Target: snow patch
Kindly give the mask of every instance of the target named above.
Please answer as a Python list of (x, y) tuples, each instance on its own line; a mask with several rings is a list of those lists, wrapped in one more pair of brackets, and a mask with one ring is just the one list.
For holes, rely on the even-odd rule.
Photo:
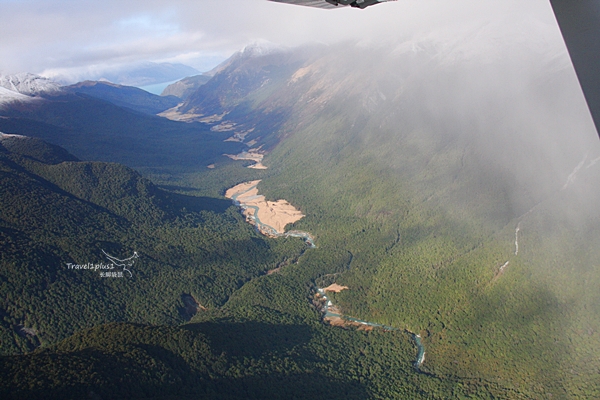
[(0, 75), (0, 86), (11, 91), (26, 95), (38, 95), (43, 93), (60, 91), (60, 85), (47, 78), (29, 73), (20, 73), (13, 75)]
[(27, 138), (26, 136), (15, 134), (6, 134), (2, 132), (0, 132), (0, 141), (11, 138), (19, 138), (23, 139)]
[(5, 88), (5, 87), (0, 86), (0, 107), (11, 103), (18, 102), (29, 102), (37, 100), (36, 98), (25, 95)]
[(252, 43), (245, 46), (240, 52), (241, 55), (249, 57), (258, 57), (268, 55), (274, 53), (280, 52), (285, 50), (285, 47), (268, 41), (257, 41)]

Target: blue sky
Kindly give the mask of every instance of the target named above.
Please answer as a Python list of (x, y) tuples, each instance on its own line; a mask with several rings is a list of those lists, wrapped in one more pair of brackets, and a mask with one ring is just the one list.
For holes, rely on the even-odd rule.
[[(96, 71), (138, 61), (181, 62), (204, 72), (250, 42), (267, 41), (286, 46), (294, 46), (309, 42), (333, 43), (344, 40), (354, 40), (372, 43), (390, 40), (410, 40), (416, 37), (429, 37), (439, 41), (454, 41), (470, 35), (479, 28), (495, 21), (497, 26), (505, 26), (505, 32), (509, 37), (514, 30), (512, 24), (526, 30), (528, 25), (548, 30), (554, 38), (558, 32), (547, 0), (403, 0), (381, 4), (364, 10), (353, 9), (325, 10), (274, 3), (263, 0), (130, 0), (126, 1), (104, 0), (0, 0), (0, 73), (30, 72), (50, 75), (57, 73), (85, 75), (85, 71)], [(486, 33), (502, 40), (503, 32)], [(560, 46), (560, 41), (555, 40), (554, 46)]]

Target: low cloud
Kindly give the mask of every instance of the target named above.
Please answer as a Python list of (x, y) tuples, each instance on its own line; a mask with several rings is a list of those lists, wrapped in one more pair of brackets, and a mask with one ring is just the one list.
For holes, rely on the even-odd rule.
[(210, 69), (211, 61), (217, 63), (250, 42), (264, 40), (287, 46), (295, 46), (310, 42), (334, 43), (345, 40), (361, 40), (374, 43), (402, 37), (436, 34), (451, 39), (462, 34), (475, 21), (480, 24), (496, 18), (527, 18), (533, 23), (540, 19), (547, 20), (552, 11), (546, 0), (521, 1), (469, 0), (406, 0), (388, 3), (362, 10), (347, 8), (336, 10), (324, 10), (270, 2), (265, 0), (175, 0), (167, 2), (157, 0), (118, 2), (111, 0), (100, 2), (90, 0), (70, 1), (25, 0), (17, 2), (0, 2), (0, 13), (5, 17), (0, 28), (0, 71), (7, 73), (26, 71), (37, 73), (66, 69), (77, 71), (100, 68), (104, 65), (175, 59), (187, 60), (191, 66), (201, 70)]

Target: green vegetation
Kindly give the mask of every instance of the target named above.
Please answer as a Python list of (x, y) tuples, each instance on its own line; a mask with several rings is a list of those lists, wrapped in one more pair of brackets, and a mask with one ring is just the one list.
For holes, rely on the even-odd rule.
[[(86, 122), (93, 100), (79, 99), (65, 110), (54, 104), (0, 118), (0, 130), (16, 133), (19, 126), (66, 145), (82, 158), (121, 161), (138, 168), (149, 180), (119, 164), (78, 161), (58, 149), (22, 139), (3, 139), (1, 150), (0, 246), (1, 342), (2, 348), (0, 389), (3, 397), (91, 398), (313, 398), (320, 395), (335, 398), (600, 398), (600, 301), (598, 192), (600, 173), (587, 162), (572, 182), (570, 172), (581, 160), (578, 147), (559, 142), (557, 153), (542, 148), (548, 140), (536, 141), (523, 134), (529, 126), (513, 125), (504, 117), (485, 122), (491, 132), (479, 132), (479, 116), (453, 105), (438, 111), (449, 99), (444, 82), (469, 83), (451, 67), (435, 77), (434, 89), (417, 86), (410, 76), (422, 54), (406, 56), (394, 75), (374, 74), (388, 67), (380, 49), (355, 58), (334, 71), (322, 68), (336, 58), (333, 50), (316, 58), (274, 57), (235, 64), (189, 99), (188, 109), (205, 114), (225, 112), (245, 129), (256, 128), (249, 137), (271, 151), (263, 160), (268, 170), (251, 170), (219, 155), (242, 149), (244, 145), (222, 141), (229, 134), (212, 132), (202, 124), (188, 125), (144, 117), (104, 105)], [(231, 185), (262, 178), (259, 188), (270, 200), (285, 198), (307, 215), (290, 228), (312, 233), (318, 248), (308, 250), (300, 240), (263, 238), (221, 196)], [(323, 325), (313, 301), (316, 288), (335, 282), (350, 288), (330, 296), (346, 315), (395, 327), (400, 331), (360, 331)], [(138, 252), (131, 279), (101, 279), (95, 272), (66, 270), (65, 264), (103, 261), (101, 250), (123, 258)], [(513, 93), (497, 92), (488, 105), (494, 115), (509, 115), (522, 108)], [(414, 371), (415, 346), (404, 328), (421, 335), (427, 353), (420, 372)], [(414, 105), (427, 94), (426, 89), (435, 91), (428, 110)], [(564, 165), (546, 165), (547, 154), (564, 154)], [(291, 77), (302, 65), (308, 69), (294, 81)], [(552, 125), (562, 118), (544, 114)], [(195, 310), (189, 296), (206, 309)], [(366, 78), (363, 70), (381, 78)]]
[(327, 397), (356, 399), (383, 398), (442, 399), (449, 397), (490, 399), (501, 397), (520, 398), (515, 392), (476, 379), (443, 380), (417, 373), (410, 366), (410, 359), (402, 354), (411, 354), (411, 346), (405, 335), (399, 333), (346, 331), (318, 325), (301, 325), (252, 322), (217, 321), (176, 327), (150, 327), (127, 324), (110, 324), (82, 331), (51, 348), (23, 356), (3, 358), (0, 367), (4, 379), (0, 383), (0, 392), (4, 398), (76, 399), (85, 397), (108, 398), (168, 398), (251, 399), (274, 398), (278, 399)]
[[(428, 131), (411, 132), (402, 126), (385, 131), (365, 123), (359, 128), (379, 135), (359, 142), (345, 111), (333, 108), (277, 147), (264, 162), (271, 167), (271, 175), (261, 183), (261, 191), (271, 198), (286, 198), (308, 215), (295, 226), (316, 236), (321, 250), (306, 255), (301, 264), (324, 273), (337, 273), (335, 281), (351, 289), (331, 296), (347, 315), (421, 333), (427, 352), (424, 370), (440, 377), (476, 377), (503, 384), (531, 397), (592, 398), (600, 395), (597, 373), (600, 363), (596, 350), (600, 344), (598, 303), (600, 298), (593, 286), (598, 284), (598, 212), (588, 205), (577, 204), (579, 197), (597, 198), (588, 188), (598, 187), (598, 173), (592, 172), (569, 191), (548, 193), (540, 206), (526, 214), (535, 201), (515, 209), (506, 199), (511, 183), (492, 169), (460, 136), (450, 143), (437, 141)], [(519, 256), (515, 256), (515, 229), (521, 221)], [(499, 270), (509, 260), (506, 270)], [(353, 256), (348, 266), (348, 254)]]
[[(3, 316), (1, 336), (4, 354), (23, 352), (42, 346), (29, 354), (0, 357), (0, 392), (3, 398), (199, 398), (306, 398), (324, 395), (335, 398), (446, 398), (449, 393), (459, 397), (495, 398), (515, 393), (495, 383), (472, 379), (443, 379), (416, 372), (412, 367), (415, 348), (408, 334), (399, 332), (342, 330), (323, 325), (310, 300), (315, 288), (311, 281), (325, 269), (321, 266), (307, 267), (304, 260), (321, 250), (307, 250), (300, 240), (283, 239), (267, 240), (257, 236), (232, 207), (222, 201), (190, 197), (162, 191), (130, 169), (117, 164), (71, 161), (73, 157), (36, 139), (13, 138), (2, 141), (2, 219), (2, 278)], [(141, 258), (132, 266), (133, 278), (114, 279), (100, 278), (97, 272), (65, 269), (65, 262), (98, 262), (103, 248), (115, 255), (137, 251)], [(189, 294), (207, 309), (197, 313), (190, 324), (176, 327), (192, 315), (187, 314), (181, 294)], [(173, 325), (156, 327), (108, 321), (128, 321)], [(261, 276), (266, 270), (283, 265), (280, 273)], [(21, 326), (33, 330), (34, 336), (18, 330)]]
[[(203, 307), (210, 309), (223, 305), (231, 294), (249, 280), (299, 254), (305, 245), (299, 240), (268, 241), (258, 236), (228, 201), (193, 197), (164, 192), (132, 170), (117, 164), (67, 161), (53, 164), (40, 162), (25, 154), (8, 151), (5, 147), (42, 146), (39, 140), (16, 138), (2, 141), (4, 152), (0, 154), (2, 185), (0, 243), (1, 248), (2, 352), (8, 354), (25, 351), (40, 343), (46, 345), (66, 337), (79, 329), (111, 321), (125, 321), (161, 324), (179, 324), (190, 318), (185, 311), (182, 295), (189, 294)], [(140, 255), (131, 269), (133, 277), (120, 279), (102, 278), (98, 271), (68, 269), (68, 264), (109, 263), (102, 251), (120, 258), (127, 258), (135, 251)], [(19, 326), (34, 329), (35, 336), (19, 333)]]

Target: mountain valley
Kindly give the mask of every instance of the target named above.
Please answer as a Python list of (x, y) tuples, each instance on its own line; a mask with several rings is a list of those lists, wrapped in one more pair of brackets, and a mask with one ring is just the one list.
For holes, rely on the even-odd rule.
[[(2, 194), (1, 231), (2, 348), (0, 392), (7, 398), (306, 398), (324, 394), (335, 398), (600, 398), (600, 292), (600, 210), (600, 145), (574, 75), (564, 58), (543, 49), (499, 48), (493, 62), (469, 58), (469, 51), (424, 42), (416, 46), (346, 44), (239, 52), (185, 99), (154, 96), (112, 85), (110, 97), (77, 91), (90, 83), (40, 95), (35, 102), (0, 104)], [(315, 249), (294, 237), (269, 238), (254, 230), (225, 195), (227, 189), (252, 180), (266, 200), (286, 199), (303, 215), (285, 229), (311, 233)], [(348, 289), (326, 294), (344, 315), (398, 329), (361, 330), (327, 325), (315, 298), (317, 290), (335, 283)], [(103, 278), (95, 271), (67, 269), (66, 264), (99, 263), (104, 252), (121, 257), (138, 254), (130, 278)], [(410, 332), (420, 335), (427, 353), (419, 370), (413, 367), (417, 350)], [(265, 169), (250, 169), (256, 161), (226, 157), (244, 152), (258, 154)], [(178, 121), (153, 115), (170, 108)]]

